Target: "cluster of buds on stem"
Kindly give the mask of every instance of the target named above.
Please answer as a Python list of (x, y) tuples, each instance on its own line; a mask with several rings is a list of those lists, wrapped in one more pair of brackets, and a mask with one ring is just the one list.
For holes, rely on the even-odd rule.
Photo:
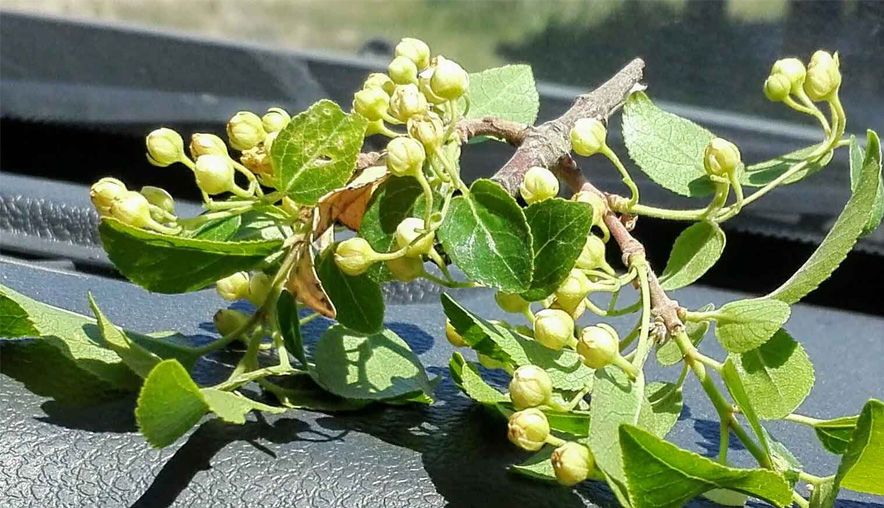
[(787, 58), (779, 60), (772, 66), (770, 74), (766, 80), (763, 88), (765, 96), (773, 102), (783, 102), (789, 100), (790, 95), (796, 96), (806, 105), (810, 100), (817, 101), (827, 101), (832, 99), (839, 89), (842, 79), (838, 54), (831, 54), (820, 49), (813, 54), (807, 67), (799, 58)]
[(106, 177), (93, 184), (90, 190), (90, 198), (94, 206), (101, 216), (107, 216), (112, 217), (127, 225), (139, 228), (149, 229), (166, 234), (177, 234), (180, 230), (176, 223), (178, 218), (174, 215), (174, 201), (169, 193), (159, 187), (145, 186), (141, 192), (129, 191), (122, 181), (114, 178)]
[(272, 280), (267, 274), (260, 272), (251, 275), (246, 272), (238, 272), (221, 279), (216, 282), (216, 289), (219, 295), (226, 300), (233, 301), (245, 299), (257, 306), (262, 305), (266, 299), (272, 287)]

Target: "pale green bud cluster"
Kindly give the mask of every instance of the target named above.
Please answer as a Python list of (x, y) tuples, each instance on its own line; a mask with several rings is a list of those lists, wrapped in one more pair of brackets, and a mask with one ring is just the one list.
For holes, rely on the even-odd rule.
[(427, 100), (415, 84), (407, 84), (405, 85), (397, 85), (390, 100), (389, 108), (393, 117), (405, 123), (410, 117), (427, 111)]
[(166, 128), (161, 128), (151, 132), (146, 139), (146, 144), (148, 157), (148, 161), (154, 166), (164, 167), (180, 161), (184, 156), (184, 150), (183, 139), (176, 131)]
[(426, 157), (424, 146), (415, 139), (408, 137), (397, 137), (390, 141), (387, 146), (387, 150), (386, 165), (389, 172), (396, 176), (416, 176), (420, 174)]
[(417, 84), (418, 67), (410, 58), (404, 56), (397, 56), (390, 63), (387, 70), (390, 77), (395, 84)]
[(543, 447), (550, 432), (549, 424), (545, 414), (536, 408), (530, 408), (514, 413), (509, 417), (508, 424), (508, 437), (511, 442), (523, 449), (530, 451), (536, 451)]
[(510, 313), (522, 313), (527, 309), (529, 305), (527, 301), (517, 294), (509, 293), (498, 291), (494, 297), (497, 304), (503, 311)]
[(90, 187), (90, 198), (94, 206), (101, 216), (105, 216), (110, 215), (113, 204), (127, 192), (128, 190), (123, 182), (115, 178), (104, 177)]
[(551, 461), (555, 475), (559, 483), (569, 486), (573, 486), (587, 479), (593, 471), (595, 467), (595, 462), (594, 457), (588, 447), (582, 444), (574, 442), (567, 442), (554, 450), (551, 456)]
[(798, 58), (786, 58), (776, 61), (771, 69), (771, 76), (780, 75), (788, 79), (790, 86), (790, 93), (799, 93), (805, 81), (806, 75), (806, 69), (803, 63)]
[(585, 273), (581, 270), (577, 269), (572, 269), (569, 274), (555, 292), (556, 301), (562, 309), (573, 315), (580, 305), (590, 292), (592, 285)]
[(773, 102), (781, 102), (787, 100), (790, 94), (801, 96), (806, 95), (810, 100), (819, 101), (829, 100), (836, 93), (841, 84), (842, 76), (839, 69), (840, 65), (837, 53), (833, 55), (820, 49), (813, 54), (807, 67), (798, 58), (787, 58), (779, 60), (772, 66), (770, 75), (765, 81), (763, 90), (766, 97)]
[(407, 282), (412, 281), (420, 277), (424, 273), (423, 262), (420, 257), (412, 257), (405, 256), (394, 259), (388, 260), (385, 263), (394, 279), (403, 282)]
[(139, 228), (145, 228), (153, 225), (154, 222), (150, 213), (150, 206), (148, 201), (144, 196), (137, 192), (133, 191), (126, 191), (115, 200), (110, 208), (110, 215), (127, 225)]
[(732, 174), (742, 166), (740, 150), (733, 143), (721, 138), (713, 138), (707, 145), (704, 151), (704, 166), (708, 174), (718, 176), (724, 176)]
[(337, 246), (334, 255), (334, 260), (337, 266), (346, 274), (352, 276), (356, 276), (363, 273), (374, 263), (375, 257), (375, 252), (367, 241), (362, 238), (356, 237), (344, 241)]
[(428, 152), (436, 150), (442, 143), (445, 132), (444, 124), (438, 114), (432, 112), (411, 116), (407, 123), (407, 127), (409, 135), (423, 144), (425, 148)]
[(515, 370), (509, 386), (510, 397), (515, 408), (518, 410), (534, 407), (544, 404), (548, 401), (552, 391), (552, 382), (548, 373), (541, 368), (534, 365), (524, 365)]
[(223, 336), (229, 335), (244, 326), (249, 319), (249, 316), (241, 312), (231, 309), (220, 309), (213, 315), (213, 323), (217, 332)]
[(782, 102), (788, 97), (792, 89), (792, 84), (789, 78), (785, 74), (779, 73), (773, 73), (765, 81), (763, 90), (766, 97), (773, 102)]
[(389, 76), (383, 73), (371, 73), (363, 84), (363, 89), (374, 88), (379, 88), (389, 95), (392, 95), (395, 89), (396, 85)]
[(245, 111), (241, 111), (237, 113), (228, 121), (226, 129), (230, 144), (234, 149), (242, 151), (251, 149), (255, 147), (264, 140), (267, 134), (263, 125), (262, 119), (252, 112)]
[(574, 321), (571, 315), (563, 310), (559, 309), (544, 309), (536, 314), (534, 324), (534, 337), (536, 341), (550, 349), (559, 350), (572, 341), (574, 336)]
[(207, 154), (197, 158), (194, 170), (195, 179), (198, 187), (209, 195), (215, 195), (230, 191), (235, 185), (235, 171), (229, 158), (225, 156), (212, 154)]
[(175, 213), (174, 200), (170, 194), (166, 190), (159, 187), (151, 186), (143, 186), (140, 192), (147, 200), (149, 204), (155, 206), (165, 212), (172, 215)]
[(421, 40), (413, 38), (403, 38), (394, 49), (396, 57), (404, 57), (412, 61), (418, 70), (423, 70), (429, 66), (431, 55), (429, 46)]
[(246, 298), (249, 294), (250, 278), (247, 272), (238, 272), (221, 279), (216, 282), (216, 289), (219, 295), (224, 299), (228, 301), (234, 301)]
[(606, 327), (596, 326), (590, 326), (585, 328), (581, 331), (580, 338), (577, 345), (577, 351), (583, 359), (584, 364), (593, 369), (600, 369), (614, 362), (615, 358), (620, 355), (619, 348), (619, 340), (613, 332)]
[(403, 220), (397, 227), (395, 237), (397, 244), (400, 249), (406, 249), (405, 257), (419, 257), (428, 253), (433, 248), (433, 244), (435, 237), (435, 232), (431, 231), (428, 233), (424, 232), (425, 228), (424, 220), (419, 218), (411, 217)]
[(579, 155), (586, 156), (590, 156), (595, 154), (602, 150), (606, 145), (606, 127), (602, 122), (594, 118), (581, 118), (576, 121), (574, 126), (570, 131), (570, 138), (572, 150)]
[(369, 120), (374, 121), (383, 119), (390, 105), (390, 97), (381, 87), (365, 88), (354, 95), (353, 107), (354, 111)]
[(807, 69), (807, 77), (804, 83), (804, 90), (811, 99), (815, 101), (821, 101), (830, 99), (837, 91), (840, 86), (842, 78), (840, 71), (840, 65), (837, 52), (833, 55), (825, 51), (819, 50), (813, 54)]
[(541, 167), (531, 167), (525, 174), (522, 182), (519, 188), (520, 194), (527, 204), (531, 204), (555, 197), (559, 191), (559, 183), (557, 178), (548, 169)]
[(280, 131), (287, 126), (291, 119), (291, 116), (283, 109), (276, 107), (270, 109), (261, 117), (263, 130), (268, 133), (275, 133)]
[(469, 76), (463, 68), (453, 61), (438, 55), (436, 62), (430, 81), (430, 87), (434, 95), (445, 100), (456, 100), (465, 94), (469, 88)]
[(191, 141), (189, 148), (191, 155), (194, 159), (198, 158), (203, 155), (215, 155), (228, 156), (228, 151), (227, 146), (221, 138), (213, 134), (201, 133), (194, 133), (191, 137)]
[(255, 305), (259, 307), (265, 302), (272, 288), (272, 280), (270, 276), (262, 272), (252, 275), (249, 281), (248, 292), (245, 298)]
[(605, 198), (593, 192), (587, 191), (582, 191), (575, 194), (572, 199), (578, 202), (587, 203), (591, 205), (593, 213), (592, 226), (600, 226), (604, 224), (604, 214), (607, 205), (605, 201)]
[(576, 263), (576, 267), (585, 270), (605, 269), (609, 268), (605, 255), (606, 247), (604, 241), (593, 234), (589, 234)]

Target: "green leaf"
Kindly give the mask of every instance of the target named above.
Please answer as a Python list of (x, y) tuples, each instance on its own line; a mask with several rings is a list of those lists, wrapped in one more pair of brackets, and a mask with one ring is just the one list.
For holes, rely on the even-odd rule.
[(315, 269), (325, 291), (335, 308), (337, 321), (350, 329), (363, 333), (374, 333), (382, 328), (385, 306), (380, 285), (366, 274), (351, 276), (342, 272), (334, 261), (333, 257), (335, 245), (331, 245), (321, 255)]
[(488, 69), (484, 71), (470, 74), (470, 82), (469, 97), (471, 104), (467, 117), (480, 119), (488, 116), (533, 125), (536, 119), (539, 108), (539, 96), (537, 92), (531, 67), (527, 65), (508, 65), (503, 67)]
[(452, 199), (448, 213), (438, 232), (439, 238), (451, 259), (470, 279), (495, 289), (512, 293), (520, 293), (530, 288), (533, 270), (532, 247), (532, 236), (523, 212), (514, 199), (499, 184), (487, 179), (478, 179), (472, 184), (469, 194), (458, 196)]
[(726, 241), (724, 231), (716, 224), (704, 221), (694, 224), (682, 232), (674, 243), (667, 265), (661, 276), (662, 287), (667, 290), (672, 290), (684, 287), (693, 283), (713, 267), (720, 257), (725, 247)]
[(836, 454), (844, 454), (847, 450), (851, 439), (855, 430), (859, 416), (849, 416), (817, 422), (813, 426), (815, 432), (823, 447), (830, 452)]
[(245, 415), (251, 411), (255, 410), (278, 414), (286, 412), (286, 408), (277, 407), (271, 406), (254, 401), (238, 393), (232, 392), (228, 392), (210, 388), (205, 388), (200, 390), (203, 398), (209, 409), (225, 422), (237, 424), (245, 424)]
[[(884, 217), (884, 180), (882, 176), (882, 160), (880, 144), (877, 135), (870, 131), (869, 147), (873, 150), (867, 150), (864, 155), (855, 137), (851, 135), (849, 152), (850, 164), (851, 190), (855, 191), (860, 179), (863, 169), (867, 163), (873, 166), (877, 165), (878, 176), (878, 184), (876, 198), (869, 219), (860, 236), (863, 237), (868, 235), (878, 227)], [(873, 142), (878, 145), (878, 150), (876, 153), (872, 146)], [(874, 142), (870, 139), (874, 136)]]
[(338, 412), (360, 410), (373, 402), (370, 400), (345, 399), (337, 396), (325, 390), (316, 383), (311, 376), (289, 376), (279, 382), (283, 387), (274, 391), (273, 394), (285, 408), (332, 412)]
[(460, 353), (455, 352), (449, 362), (449, 367), (451, 376), (457, 386), (469, 397), (473, 400), (482, 404), (493, 404), (509, 402), (509, 397), (487, 384), (482, 378), (475, 365), (466, 361)]
[(534, 269), (529, 291), (522, 293), (522, 297), (529, 301), (541, 300), (553, 293), (565, 279), (573, 267), (585, 244), (592, 222), (592, 207), (586, 203), (581, 203), (556, 198), (545, 200), (531, 205), (525, 209), (524, 213), (533, 238), (533, 261)]
[(715, 312), (716, 324), (715, 333), (723, 347), (729, 352), (738, 353), (746, 352), (756, 348), (770, 339), (790, 317), (790, 309), (789, 305), (781, 301), (768, 298), (758, 298), (756, 299), (742, 300), (728, 303)]
[(623, 425), (619, 432), (629, 492), (635, 508), (675, 508), (683, 506), (689, 500), (712, 489), (726, 489), (745, 493), (768, 501), (777, 506), (783, 507), (791, 504), (792, 490), (784, 478), (775, 472), (763, 469), (740, 469), (728, 467), (692, 452), (681, 449), (642, 429), (629, 425)]
[(300, 205), (314, 205), (328, 192), (344, 186), (354, 172), (356, 159), (363, 143), (367, 120), (356, 114), (351, 115), (344, 113), (338, 105), (328, 100), (321, 100), (306, 111), (294, 117), (284, 129), (280, 131), (272, 146), (270, 155), (276, 178), (275, 187)]
[[(683, 356), (678, 346), (674, 340), (670, 340), (657, 347), (656, 356), (659, 363), (664, 366), (669, 366), (674, 365), (682, 361)], [(693, 345), (697, 346), (701, 343), (709, 328), (711, 322), (707, 321), (691, 322), (685, 322), (685, 332)], [(706, 312), (710, 311), (715, 307), (711, 304), (708, 304), (698, 309), (698, 312)]]
[(556, 447), (551, 446), (544, 446), (541, 450), (537, 452), (521, 464), (515, 464), (510, 466), (510, 470), (521, 475), (537, 480), (557, 483), (557, 481), (551, 461), (551, 456)]
[(748, 500), (748, 496), (744, 493), (723, 489), (712, 489), (702, 494), (703, 497), (723, 506), (729, 506), (740, 507), (745, 505)]
[[(644, 394), (644, 378), (641, 372), (635, 382), (630, 381), (623, 371), (612, 365), (596, 371), (590, 409), (591, 424), (588, 443), (598, 466), (609, 477), (622, 484), (626, 482), (620, 444), (620, 434), (618, 430), (622, 424), (634, 425), (638, 423)], [(618, 488), (615, 484), (611, 488)]]
[[(365, 211), (359, 230), (359, 235), (367, 241), (376, 252), (386, 253), (397, 249), (395, 235), (397, 226), (405, 219), (411, 217), (425, 218), (426, 199), (421, 186), (415, 178), (390, 176), (374, 193)], [(382, 283), (393, 279), (392, 275), (384, 263), (376, 263), (367, 272), (372, 278)], [(433, 203), (434, 210), (442, 210), (443, 197), (435, 193)]]
[(865, 405), (857, 421), (857, 425), (846, 451), (843, 456), (835, 478), (835, 487), (844, 487), (859, 492), (880, 495), (884, 495), (884, 484), (881, 480), (882, 466), (884, 462), (884, 402), (872, 398)]
[(770, 458), (771, 454), (770, 444), (768, 442), (768, 434), (762, 425), (754, 407), (754, 401), (748, 395), (738, 371), (732, 358), (728, 357), (723, 365), (721, 373), (722, 378), (729, 392), (756, 435), (767, 457)]
[(795, 274), (778, 288), (767, 296), (791, 304), (796, 303), (826, 280), (844, 259), (866, 227), (876, 203), (881, 171), (881, 149), (877, 135), (872, 130), (868, 131), (866, 155), (861, 172), (851, 196), (832, 228), (817, 249)]
[[(775, 158), (770, 160), (748, 166), (739, 175), (740, 183), (745, 186), (758, 187), (765, 186), (783, 174), (796, 164), (804, 160), (820, 147), (819, 143)], [(834, 152), (830, 150), (798, 172), (783, 181), (780, 185), (787, 185), (798, 181), (823, 169), (831, 160)]]
[(623, 116), (623, 137), (630, 156), (642, 170), (656, 183), (671, 191), (684, 196), (696, 197), (711, 194), (715, 188), (704, 170), (703, 155), (706, 145), (715, 137), (712, 133), (688, 120), (662, 110), (653, 104), (646, 94), (638, 92), (630, 95), (625, 104)]
[(209, 407), (199, 388), (182, 365), (176, 359), (161, 361), (150, 373), (146, 379), (140, 393), (135, 411), (136, 420), (143, 435), (153, 447), (160, 448), (170, 445), (183, 435), (192, 427), (209, 411)]
[(252, 269), (281, 247), (282, 243), (280, 239), (244, 241), (217, 241), (166, 235), (126, 225), (116, 219), (104, 217), (98, 227), (104, 248), (117, 269), (131, 281), (151, 291), (163, 293), (182, 293), (201, 289), (233, 273)]
[(142, 378), (146, 378), (152, 370), (162, 359), (145, 348), (133, 342), (124, 332), (119, 329), (101, 312), (90, 292), (88, 296), (90, 305), (97, 320), (98, 326), (107, 346), (114, 351), (131, 370)]
[(666, 436), (678, 420), (683, 406), (683, 397), (682, 390), (672, 383), (654, 382), (646, 386), (638, 420), (638, 426), (662, 438)]
[(278, 297), (276, 315), (278, 328), (283, 338), (283, 341), (287, 351), (300, 361), (305, 368), (308, 364), (304, 349), (300, 326), (300, 321), (297, 304), (293, 295), (287, 291), (282, 291)]
[(282, 240), (292, 234), (291, 227), (279, 224), (286, 217), (278, 217), (279, 213), (266, 209), (257, 209), (242, 214), (224, 218), (211, 220), (199, 225), (196, 229), (183, 231), (180, 236), (204, 240), (223, 242), (228, 242), (252, 240)]
[(803, 347), (799, 344), (784, 330), (780, 329), (769, 341), (757, 348), (741, 354), (730, 354), (731, 358), (749, 397), (753, 402), (760, 419), (780, 419), (795, 410), (803, 401), (809, 393), (814, 383), (814, 370)]
[(13, 339), (35, 337), (39, 337), (40, 333), (38, 329), (31, 320), (27, 312), (14, 300), (7, 296), (0, 285), (0, 338)]
[(316, 380), (324, 388), (338, 396), (350, 399), (364, 399), (375, 400), (392, 399), (419, 391), (431, 397), (433, 391), (426, 373), (419, 360), (407, 344), (393, 332), (386, 329), (371, 335), (363, 335), (352, 331), (339, 324), (327, 330), (317, 344), (314, 354)]

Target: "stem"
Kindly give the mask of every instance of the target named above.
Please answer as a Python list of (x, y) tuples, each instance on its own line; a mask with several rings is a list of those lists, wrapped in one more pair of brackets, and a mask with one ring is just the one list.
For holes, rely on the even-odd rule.
[(641, 326), (638, 345), (636, 351), (636, 356), (633, 361), (634, 367), (640, 371), (650, 351), (650, 328), (651, 310), (650, 289), (648, 275), (648, 266), (643, 256), (633, 258), (633, 265), (637, 270), (640, 283), (640, 287), (642, 306)]
[(546, 437), (545, 441), (546, 443), (554, 446), (559, 447), (565, 444), (567, 442), (564, 440), (554, 436), (550, 434)]
[(793, 413), (784, 417), (784, 421), (785, 420), (806, 425), (810, 426), (814, 426), (824, 421), (819, 419)]
[(601, 148), (600, 152), (605, 156), (613, 163), (620, 173), (622, 177), (622, 182), (627, 186), (631, 193), (631, 196), (627, 203), (627, 206), (635, 205), (639, 200), (639, 191), (637, 186), (622, 163), (617, 155), (605, 144)]
[(296, 375), (304, 375), (308, 374), (306, 370), (297, 369), (290, 366), (286, 368), (280, 365), (277, 365), (241, 373), (236, 376), (214, 386), (215, 389), (227, 391), (235, 389), (264, 377), (269, 376)]
[(727, 464), (727, 457), (729, 442), (730, 427), (729, 426), (728, 420), (721, 420), (720, 425), (720, 431), (719, 450), (718, 461), (722, 464)]
[(809, 508), (809, 502), (803, 497), (799, 494), (793, 490), (792, 496), (793, 502), (801, 508)]
[(431, 218), (433, 210), (433, 192), (426, 178), (422, 172), (418, 172), (415, 176), (419, 183), (423, 191), (426, 203), (425, 203), (424, 226), (426, 228), (430, 228)]

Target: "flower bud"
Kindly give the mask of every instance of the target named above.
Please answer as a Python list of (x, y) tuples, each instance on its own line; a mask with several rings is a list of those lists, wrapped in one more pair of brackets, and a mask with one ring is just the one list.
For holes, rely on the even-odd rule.
[(484, 367), (488, 369), (494, 369), (507, 370), (507, 365), (503, 362), (494, 359), (486, 355), (480, 354), (482, 353), (477, 353), (477, 358), (480, 364)]
[(361, 90), (354, 94), (353, 109), (357, 113), (369, 120), (373, 121), (382, 119), (389, 107), (390, 97), (383, 89), (376, 87)]
[(590, 292), (591, 284), (584, 272), (578, 269), (573, 269), (555, 292), (556, 300), (561, 308), (570, 314), (574, 312)]
[(435, 69), (435, 67), (431, 67), (419, 73), (418, 80), (418, 86), (420, 91), (424, 95), (428, 102), (435, 104), (440, 104), (446, 102), (446, 99), (440, 97), (435, 94), (432, 89), (431, 82)]
[(593, 369), (600, 369), (614, 362), (615, 358), (620, 355), (619, 350), (619, 339), (607, 329), (599, 326), (592, 326), (584, 328), (581, 332), (577, 346), (577, 351), (583, 359), (584, 364)]
[(433, 92), (436, 96), (446, 100), (455, 100), (459, 98), (467, 92), (469, 88), (469, 76), (466, 72), (460, 65), (453, 61), (440, 56), (437, 60), (436, 66), (430, 79), (430, 86)]
[(284, 109), (275, 107), (270, 109), (261, 117), (263, 130), (268, 133), (280, 132), (290, 121), (291, 117)]
[(148, 161), (155, 166), (164, 167), (179, 161), (184, 157), (184, 151), (183, 140), (179, 134), (175, 131), (167, 128), (161, 128), (151, 132), (146, 139), (146, 143), (148, 154)]
[(356, 237), (344, 241), (337, 246), (334, 255), (334, 259), (337, 266), (346, 274), (352, 276), (356, 276), (362, 274), (373, 264), (375, 252), (367, 241), (362, 238)]
[(412, 116), (427, 111), (427, 100), (415, 84), (407, 84), (405, 85), (397, 85), (390, 101), (390, 111), (393, 116), (399, 120), (405, 122)]
[(548, 169), (541, 167), (531, 167), (525, 174), (523, 181), (520, 185), (519, 189), (522, 197), (529, 205), (533, 203), (542, 201), (557, 196), (559, 189), (559, 183), (556, 177)]
[(427, 150), (432, 152), (441, 145), (445, 133), (444, 126), (439, 116), (432, 112), (411, 116), (407, 123), (409, 135), (422, 143)]
[(572, 149), (574, 152), (582, 156), (590, 156), (600, 151), (606, 144), (606, 127), (602, 122), (594, 118), (581, 118), (575, 122), (574, 126), (570, 132), (570, 138)]
[(513, 313), (523, 313), (528, 308), (529, 304), (520, 295), (498, 291), (495, 295), (494, 298), (499, 307), (506, 312)]
[(797, 93), (801, 88), (805, 81), (806, 71), (804, 64), (798, 58), (786, 58), (776, 61), (771, 69), (771, 76), (778, 74), (784, 75), (789, 81), (790, 92)]
[(226, 157), (228, 154), (227, 146), (221, 138), (213, 134), (201, 133), (196, 133), (191, 136), (191, 141), (189, 148), (192, 157), (197, 158), (203, 155), (221, 155)]
[(147, 200), (150, 204), (155, 206), (170, 214), (174, 215), (175, 211), (173, 198), (167, 191), (161, 188), (152, 186), (143, 186), (140, 192)]
[(251, 149), (263, 141), (267, 134), (263, 127), (263, 123), (260, 117), (253, 113), (246, 111), (242, 111), (235, 114), (229, 121), (227, 125), (227, 133), (231, 146), (235, 149), (241, 151)]
[(137, 192), (131, 191), (127, 191), (113, 202), (110, 209), (110, 215), (128, 225), (139, 228), (143, 228), (150, 224), (152, 220), (150, 215), (149, 204), (146, 198)]
[(409, 58), (402, 56), (396, 56), (388, 66), (388, 73), (393, 82), (397, 84), (407, 84), (411, 83), (416, 84), (417, 80), (418, 69), (415, 63)]
[(587, 446), (576, 442), (567, 442), (554, 450), (551, 456), (551, 460), (554, 472), (558, 481), (562, 484), (570, 486), (575, 485), (587, 479), (595, 467), (595, 462), (594, 457)]
[(549, 435), (550, 431), (549, 423), (544, 413), (535, 408), (529, 408), (512, 414), (509, 418), (508, 425), (508, 437), (510, 441), (523, 449), (530, 451), (537, 451), (543, 447), (546, 439)]
[(822, 50), (814, 52), (807, 70), (807, 78), (804, 83), (804, 90), (811, 99), (816, 101), (827, 100), (836, 92), (840, 86), (842, 78), (839, 68), (840, 65), (837, 53), (834, 56), (827, 52)]
[(792, 85), (788, 77), (782, 73), (773, 73), (765, 81), (763, 90), (766, 97), (773, 102), (783, 102), (790, 93)]
[(109, 215), (114, 202), (125, 194), (127, 190), (126, 186), (117, 178), (106, 177), (101, 179), (91, 186), (90, 191), (90, 198), (97, 211), (103, 216)]
[(386, 165), (389, 172), (396, 176), (416, 176), (420, 174), (426, 156), (424, 148), (422, 144), (414, 139), (409, 137), (397, 137), (390, 141), (387, 146), (387, 150)]
[(605, 220), (603, 219), (607, 204), (605, 198), (593, 192), (587, 191), (581, 191), (574, 195), (573, 199), (578, 202), (587, 203), (591, 205), (593, 213), (592, 226), (602, 226)]
[(514, 407), (518, 410), (541, 405), (547, 402), (552, 392), (552, 382), (550, 377), (546, 371), (534, 365), (524, 365), (515, 370), (511, 381), (509, 385), (510, 397), (513, 403)]
[(241, 312), (231, 309), (220, 309), (213, 315), (213, 321), (216, 331), (223, 336), (229, 335), (243, 326), (249, 320), (249, 316)]
[(468, 345), (463, 338), (456, 330), (450, 320), (446, 319), (445, 329), (446, 333), (446, 337), (450, 344), (456, 347), (463, 347)]
[(607, 265), (605, 254), (606, 247), (603, 240), (592, 234), (587, 236), (586, 242), (576, 262), (576, 267), (585, 270), (593, 270)]
[(272, 278), (263, 272), (259, 272), (251, 276), (248, 287), (248, 293), (246, 297), (249, 301), (257, 306), (261, 306), (265, 301), (272, 288)]
[(435, 236), (435, 232), (423, 233), (418, 232), (425, 229), (424, 219), (411, 217), (403, 220), (397, 227), (395, 235), (396, 241), (399, 248), (407, 248), (406, 256), (411, 257), (419, 257), (427, 253), (432, 249)]
[(395, 259), (387, 260), (386, 265), (396, 281), (408, 282), (417, 279), (424, 273), (423, 262), (419, 257), (410, 257), (405, 256)]
[(534, 336), (535, 340), (548, 348), (555, 350), (560, 350), (572, 340), (574, 333), (574, 323), (573, 319), (567, 312), (557, 309), (546, 309), (536, 313), (534, 324)]
[(711, 175), (723, 176), (734, 173), (741, 164), (741, 156), (738, 148), (732, 143), (722, 138), (713, 138), (707, 145), (704, 152), (704, 165), (707, 173)]
[(219, 295), (224, 299), (230, 301), (239, 300), (248, 297), (250, 277), (246, 272), (238, 272), (221, 279), (216, 282), (216, 289)]
[(390, 95), (394, 92), (396, 84), (391, 80), (389, 76), (383, 73), (371, 73), (363, 84), (363, 89), (374, 88), (379, 88), (389, 95)]
[(194, 171), (197, 184), (201, 190), (210, 195), (215, 195), (223, 193), (232, 188), (235, 184), (234, 178), (235, 172), (230, 160), (225, 156), (209, 154), (200, 156), (196, 162)]
[(403, 38), (395, 48), (395, 56), (400, 57), (406, 57), (414, 63), (418, 69), (424, 69), (429, 65), (430, 59), (430, 49), (426, 43), (421, 40), (413, 38)]

